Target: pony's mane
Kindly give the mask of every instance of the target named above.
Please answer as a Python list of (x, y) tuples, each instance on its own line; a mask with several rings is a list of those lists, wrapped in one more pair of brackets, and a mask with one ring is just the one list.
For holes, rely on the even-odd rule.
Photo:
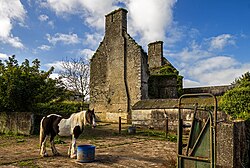
[(86, 126), (86, 114), (85, 116), (86, 112), (87, 111), (82, 111), (75, 113), (71, 114), (70, 118), (68, 119), (74, 120), (75, 123), (80, 124), (79, 126), (82, 128), (85, 124)]

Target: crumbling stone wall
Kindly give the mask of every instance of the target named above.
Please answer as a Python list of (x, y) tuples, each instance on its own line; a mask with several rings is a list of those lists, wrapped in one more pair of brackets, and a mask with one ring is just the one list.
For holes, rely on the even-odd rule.
[(149, 84), (149, 98), (159, 99), (176, 98), (178, 97), (177, 90), (177, 76), (175, 75), (153, 75), (149, 77), (148, 86)]
[(34, 129), (34, 116), (32, 113), (26, 112), (0, 112), (0, 133), (11, 133), (18, 134), (29, 135), (33, 133)]

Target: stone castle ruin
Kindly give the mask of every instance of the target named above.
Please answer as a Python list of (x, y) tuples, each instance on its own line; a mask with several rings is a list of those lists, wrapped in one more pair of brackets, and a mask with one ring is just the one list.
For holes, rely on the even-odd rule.
[[(158, 41), (148, 44), (148, 55), (135, 41), (127, 32), (127, 10), (121, 8), (106, 15), (105, 26), (105, 34), (103, 39), (91, 60), (90, 77), (90, 99), (91, 101), (90, 108), (94, 108), (100, 120), (111, 121), (116, 120), (120, 116), (127, 119), (131, 118), (131, 108), (138, 101), (147, 99), (168, 98), (178, 98), (177, 78), (178, 72), (167, 59), (163, 57), (163, 41)], [(158, 75), (164, 71), (169, 71), (174, 73), (166, 75)]]
[[(113, 11), (105, 16), (105, 35), (98, 48), (91, 59), (90, 76), (90, 108), (94, 108), (98, 118), (102, 121), (117, 122), (119, 117), (128, 120), (139, 116), (135, 110), (142, 110), (150, 106), (154, 106), (150, 109), (163, 109), (164, 104), (169, 104), (169, 102), (176, 102), (177, 98), (182, 94), (203, 93), (211, 93), (216, 96), (221, 95), (235, 86), (230, 85), (226, 86), (216, 86), (192, 88), (184, 88), (183, 90), (182, 81), (183, 77), (179, 75), (178, 71), (163, 55), (163, 41), (158, 41), (148, 44), (148, 53), (146, 53), (140, 45), (136, 43), (134, 39), (127, 33), (127, 10), (120, 8), (120, 9)], [(144, 119), (145, 112), (143, 112)]]

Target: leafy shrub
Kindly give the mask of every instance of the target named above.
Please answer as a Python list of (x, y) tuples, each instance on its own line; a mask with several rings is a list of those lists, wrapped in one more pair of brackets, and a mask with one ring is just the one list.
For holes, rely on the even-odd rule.
[(233, 89), (228, 91), (223, 95), (219, 104), (219, 108), (228, 114), (232, 116), (233, 119), (240, 119), (249, 120), (250, 118), (250, 73), (248, 72), (247, 72), (233, 82), (233, 85), (235, 85), (235, 89), (234, 87)]
[(81, 102), (67, 101), (62, 101), (64, 102), (41, 103), (37, 104), (34, 112), (39, 113), (37, 114), (42, 114), (44, 115), (54, 113), (60, 114), (66, 116), (67, 116), (73, 113), (78, 112), (84, 109), (84, 110), (88, 109), (88, 104), (82, 104)]
[(7, 58), (9, 59), (4, 61), (0, 60), (0, 111), (7, 111), (5, 112), (17, 111), (21, 112), (26, 111), (33, 111), (34, 106), (38, 103), (46, 103), (56, 99), (59, 100), (63, 98), (65, 93), (65, 88), (62, 86), (61, 81), (52, 79), (49, 77), (55, 68), (51, 67), (47, 72), (40, 70), (40, 61), (37, 59), (34, 60), (31, 65), (27, 58), (20, 66), (14, 56)]

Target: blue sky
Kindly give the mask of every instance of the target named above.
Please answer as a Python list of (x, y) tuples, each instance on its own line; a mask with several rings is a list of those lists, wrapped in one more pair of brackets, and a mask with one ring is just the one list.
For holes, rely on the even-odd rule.
[(67, 58), (75, 58), (84, 57), (89, 60), (98, 46), (104, 35), (104, 15), (120, 7), (128, 9), (128, 32), (147, 52), (147, 44), (151, 42), (160, 40), (164, 41), (164, 55), (180, 72), (184, 77), (184, 87), (219, 85), (230, 84), (236, 78), (250, 70), (250, 1), (246, 0), (155, 0), (40, 0), (0, 0), (0, 59), (5, 59), (9, 56), (14, 54), (20, 63), (25, 59), (33, 60), (37, 58), (41, 61), (42, 69), (46, 70), (53, 65), (56, 69), (54, 77), (60, 69), (61, 62)]

